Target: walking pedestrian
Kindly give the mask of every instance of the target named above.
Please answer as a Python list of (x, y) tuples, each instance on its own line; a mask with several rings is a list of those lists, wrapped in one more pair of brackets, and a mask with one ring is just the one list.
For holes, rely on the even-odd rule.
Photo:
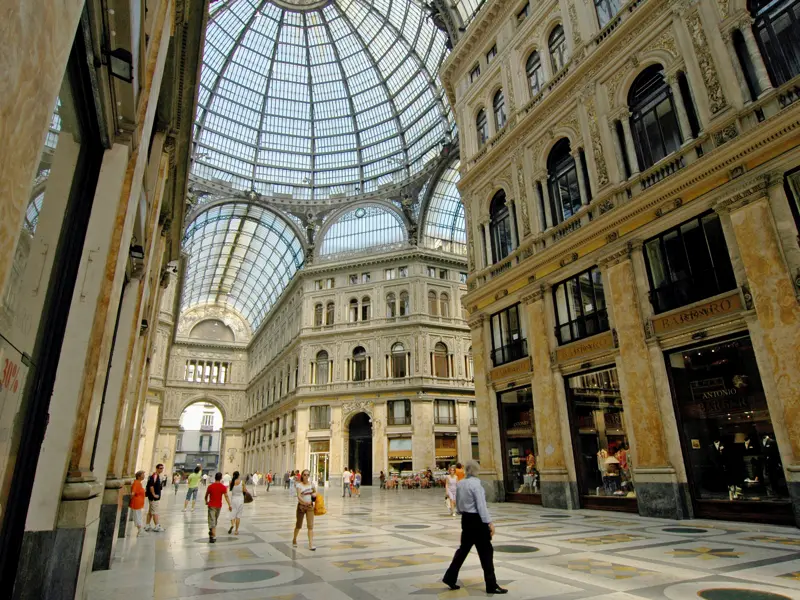
[[(159, 523), (159, 503), (162, 491), (162, 474), (164, 470), (164, 465), (159, 463), (156, 467), (156, 471), (152, 474), (148, 480), (146, 491), (146, 495), (149, 502), (146, 522), (145, 531), (163, 532), (164, 528)], [(154, 527), (149, 526), (152, 520)]]
[(204, 487), (208, 486), (207, 485), (208, 479), (208, 475), (204, 473), (202, 476), (202, 482)]
[(221, 482), (223, 477), (221, 472), (215, 473), (215, 482), (208, 486), (204, 499), (208, 509), (209, 543), (216, 543), (216, 529), (220, 512), (222, 507), (222, 500), (224, 496), (230, 512), (232, 512), (232, 507), (228, 493), (228, 488)]
[(380, 482), (380, 489), (386, 489), (386, 477), (383, 471), (381, 469), (379, 478)]
[(346, 492), (352, 498), (352, 494), (350, 486), (351, 482), (351, 474), (349, 469), (346, 466), (343, 475), (342, 483), (343, 487), (342, 496), (344, 498)]
[(239, 472), (235, 470), (230, 484), (231, 502), (232, 507), (231, 514), (231, 526), (228, 531), (229, 536), (233, 531), (234, 535), (238, 535), (240, 523), (244, 508), (244, 494), (247, 490), (245, 483), (242, 482)]
[(295, 493), (296, 485), (298, 477), (298, 472), (296, 471), (292, 471), (290, 476), (289, 485), (289, 491), (290, 495), (294, 495)]
[(231, 480), (231, 476), (230, 474), (226, 472), (223, 477), (222, 480), (223, 485), (228, 486), (229, 486)]
[(462, 516), (462, 529), (461, 544), (442, 580), (451, 590), (461, 589), (457, 584), (458, 574), (472, 547), (476, 547), (484, 574), (486, 590), (487, 594), (506, 594), (508, 590), (500, 587), (497, 582), (493, 562), (493, 547), (491, 541), (495, 531), (486, 503), (485, 492), (478, 477), (480, 466), (476, 460), (467, 461), (465, 472), (466, 478), (458, 483), (456, 497), (457, 510)]
[(197, 497), (199, 482), (205, 476), (201, 474), (201, 467), (197, 466), (187, 479), (187, 483), (188, 487), (184, 505), (183, 512), (186, 512), (188, 508), (190, 500), (192, 504), (191, 507), (192, 512), (194, 512)]
[(176, 497), (178, 492), (180, 481), (181, 481), (181, 477), (179, 473), (175, 473), (173, 476), (172, 481), (174, 488), (174, 494)]
[(455, 468), (455, 473), (458, 480), (459, 481), (463, 480), (465, 477), (465, 471), (460, 462), (457, 462)]
[(273, 475), (271, 471), (269, 471), (266, 477), (266, 481), (267, 491), (269, 492), (273, 479)]
[(284, 486), (288, 491), (290, 484), (290, 479), (291, 475), (290, 475), (289, 471), (286, 471), (284, 475)]
[(451, 516), (455, 518), (456, 516), (456, 498), (457, 486), (459, 481), (456, 475), (456, 467), (451, 464), (445, 482), (446, 495), (447, 503)]
[(142, 483), (145, 476), (145, 471), (141, 470), (135, 473), (135, 479), (132, 484), (131, 493), (131, 498), (128, 506), (132, 510), (134, 523), (137, 529), (137, 536), (141, 535), (143, 524), (143, 512), (145, 500), (145, 491)]
[(312, 551), (316, 550), (313, 544), (314, 508), (316, 497), (316, 489), (314, 485), (310, 480), (310, 472), (307, 470), (303, 470), (295, 487), (296, 494), (298, 501), (296, 512), (296, 521), (293, 538), (292, 545), (297, 547), (297, 537), (302, 527), (304, 517), (305, 517), (308, 534), (308, 549)]
[(357, 469), (354, 476), (354, 489), (356, 496), (360, 498), (360, 490), (362, 478), (361, 471)]

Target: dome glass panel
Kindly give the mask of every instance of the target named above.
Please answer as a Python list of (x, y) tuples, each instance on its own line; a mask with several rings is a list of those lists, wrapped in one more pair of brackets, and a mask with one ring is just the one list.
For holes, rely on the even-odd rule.
[(437, 74), (446, 53), (446, 35), (435, 27), (417, 0), (226, 0), (212, 5), (206, 36), (194, 136), (193, 175), (226, 182), (238, 189), (255, 191), (266, 196), (314, 201), (373, 192), (385, 184), (402, 182), (420, 172), (454, 133), (453, 118)]
[(425, 221), (423, 242), (426, 247), (434, 249), (440, 249), (450, 253), (467, 255), (467, 242), (465, 220), (465, 212), (458, 189), (460, 163), (457, 161), (446, 168), (434, 188), (426, 214)]

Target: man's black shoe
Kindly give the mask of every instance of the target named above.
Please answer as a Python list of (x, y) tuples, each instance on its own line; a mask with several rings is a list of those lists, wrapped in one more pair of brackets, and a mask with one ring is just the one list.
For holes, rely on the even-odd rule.
[(502, 588), (500, 586), (496, 586), (493, 590), (489, 590), (489, 589), (486, 590), (487, 594), (506, 594), (508, 593), (508, 589)]
[(441, 581), (451, 589), (449, 590), (456, 590), (460, 589), (460, 586), (459, 586), (454, 583), (450, 583), (444, 580)]

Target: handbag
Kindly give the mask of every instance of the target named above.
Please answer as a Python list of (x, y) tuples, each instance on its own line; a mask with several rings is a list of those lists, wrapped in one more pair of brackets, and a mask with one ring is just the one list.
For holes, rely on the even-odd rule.
[(251, 503), (255, 500), (250, 492), (245, 490), (243, 493), (244, 499), (244, 503), (247, 504)]
[(323, 495), (318, 493), (317, 492), (314, 508), (314, 516), (320, 516), (324, 515), (328, 512), (325, 507)]

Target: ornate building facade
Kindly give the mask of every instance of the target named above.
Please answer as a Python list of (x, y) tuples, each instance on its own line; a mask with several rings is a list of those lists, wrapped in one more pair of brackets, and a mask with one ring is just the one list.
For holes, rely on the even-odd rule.
[(460, 188), (467, 213), (470, 273), (465, 301), (472, 329), (481, 465), (492, 496), (564, 508), (589, 507), (673, 517), (695, 516), (794, 522), (800, 518), (800, 340), (798, 208), (800, 45), (796, 36), (798, 2), (750, 3), (732, 0), (599, 2), (556, 0), (543, 3), (487, 1), (442, 67), (441, 75), (459, 125), (462, 160)]

